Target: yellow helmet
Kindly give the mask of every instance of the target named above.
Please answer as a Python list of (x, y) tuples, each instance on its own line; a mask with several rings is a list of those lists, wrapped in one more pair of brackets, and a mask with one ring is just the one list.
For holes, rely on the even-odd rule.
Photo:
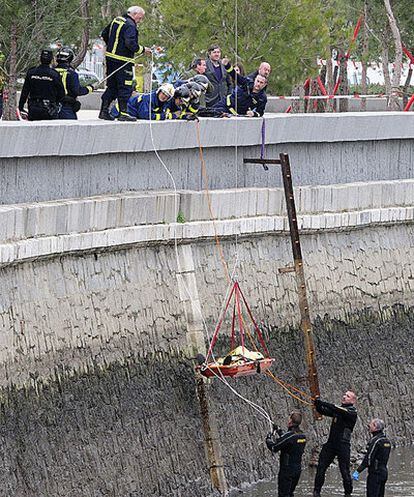
[(173, 99), (175, 90), (173, 85), (169, 83), (164, 83), (158, 88), (157, 93), (157, 95), (160, 91), (163, 93), (167, 96), (168, 96), (170, 100), (172, 97)]

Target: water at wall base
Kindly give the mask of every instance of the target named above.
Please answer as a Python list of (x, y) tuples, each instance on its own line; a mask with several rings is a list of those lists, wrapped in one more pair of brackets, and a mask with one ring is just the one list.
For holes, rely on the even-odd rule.
[[(386, 486), (386, 493), (387, 497), (414, 497), (414, 447), (393, 448), (388, 466), (389, 476)], [(277, 494), (277, 467), (275, 464), (275, 480), (268, 482), (261, 482), (254, 485), (232, 491), (230, 497), (275, 497)], [(327, 472), (326, 481), (321, 495), (328, 497), (343, 497), (343, 490), (337, 465), (332, 465)], [(295, 497), (308, 497), (312, 494), (315, 469), (307, 468), (302, 473), (301, 479), (295, 492)], [(353, 497), (365, 497), (366, 493), (366, 470), (360, 477), (359, 481), (354, 483)]]

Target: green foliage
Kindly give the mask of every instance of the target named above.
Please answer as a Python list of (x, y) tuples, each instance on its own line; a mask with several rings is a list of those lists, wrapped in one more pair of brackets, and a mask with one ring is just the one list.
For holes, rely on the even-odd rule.
[(177, 215), (177, 223), (185, 224), (184, 223), (186, 222), (184, 214), (180, 211), (179, 211)]
[[(303, 82), (306, 78), (317, 74), (316, 60), (318, 56), (326, 58), (332, 48), (347, 50), (358, 18), (364, 9), (364, 0), (264, 0), (253, 2), (246, 0), (218, 0), (214, 2), (207, 0), (146, 0), (138, 3), (146, 9), (146, 18), (140, 26), (140, 43), (149, 46), (160, 45), (166, 48), (168, 58), (176, 68), (186, 67), (195, 56), (205, 55), (209, 44), (218, 43), (222, 48), (222, 53), (234, 61), (242, 62), (248, 72), (254, 71), (261, 61), (267, 60), (273, 67), (269, 88), (274, 93), (289, 93), (293, 85)], [(10, 61), (11, 35), (12, 24), (16, 26), (17, 36), (17, 72), (21, 75), (32, 65), (37, 63), (40, 49), (61, 42), (77, 48), (85, 20), (80, 16), (80, 0), (2, 0), (0, 40), (0, 49), (6, 56), (4, 67), (7, 74)], [(369, 60), (380, 60), (383, 44), (390, 45), (390, 56), (392, 60), (393, 50), (383, 0), (367, 0), (369, 35)], [(124, 13), (129, 4), (122, 0), (89, 0), (90, 15), (92, 22), (91, 39), (97, 38), (104, 26), (116, 15)], [(412, 0), (399, 0), (392, 3), (401, 31), (403, 42), (409, 48), (414, 48), (414, 37), (412, 9)], [(362, 31), (352, 50), (352, 56), (361, 59)]]
[(175, 64), (183, 63), (188, 64), (194, 56), (205, 54), (209, 45), (216, 42), (221, 46), (223, 54), (230, 57), (233, 61), (237, 59), (243, 63), (248, 72), (253, 71), (261, 61), (266, 60), (272, 65), (273, 71), (269, 87), (275, 92), (283, 92), (290, 91), (292, 84), (297, 83), (317, 73), (316, 59), (327, 46), (328, 34), (321, 2), (317, 0), (284, 0), (253, 2), (246, 0), (219, 0), (213, 4), (206, 0), (182, 0), (178, 9), (176, 0), (162, 0), (159, 5), (161, 20), (160, 27), (163, 45), (167, 48), (169, 56)]

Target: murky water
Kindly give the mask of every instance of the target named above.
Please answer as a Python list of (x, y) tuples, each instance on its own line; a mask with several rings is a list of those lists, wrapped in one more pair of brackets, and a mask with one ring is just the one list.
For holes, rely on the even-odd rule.
[[(385, 497), (414, 497), (414, 447), (408, 448), (400, 448), (394, 449), (391, 453), (390, 460), (388, 465), (389, 473), (389, 478), (386, 487)], [(277, 497), (277, 484), (274, 480), (273, 482), (260, 483), (231, 493), (232, 497)], [(323, 488), (322, 497), (343, 497), (343, 490), (338, 467), (332, 465), (327, 472), (326, 482)], [(313, 485), (315, 469), (311, 468), (303, 471), (299, 484), (295, 492), (295, 497), (311, 497), (313, 489)], [(367, 471), (365, 470), (360, 477), (359, 481), (354, 483), (354, 489), (353, 496), (358, 497), (362, 497), (366, 495), (366, 489), (365, 482)]]

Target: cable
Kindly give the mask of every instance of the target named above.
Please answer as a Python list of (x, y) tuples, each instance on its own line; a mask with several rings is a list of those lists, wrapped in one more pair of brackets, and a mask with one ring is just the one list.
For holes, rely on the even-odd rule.
[[(150, 97), (149, 114), (150, 135), (153, 149), (157, 158), (167, 173), (171, 180), (174, 191), (174, 197), (175, 201), (174, 206), (175, 216), (178, 216), (178, 194), (175, 179), (165, 163), (160, 156), (155, 145), (152, 126), (152, 101)], [(228, 382), (223, 375), (219, 376), (214, 373), (222, 382), (230, 388), (232, 392), (249, 405), (257, 412), (264, 417), (272, 424), (271, 418), (263, 408), (248, 399), (236, 391)], [(177, 222), (173, 223), (174, 243), (177, 267), (177, 271), (181, 272), (181, 268), (178, 251)], [(204, 318), (200, 304), (196, 302), (208, 340), (210, 341), (210, 336), (207, 325)], [(231, 285), (234, 275), (234, 269), (232, 275), (229, 275), (227, 265), (226, 267), (229, 283), (227, 294), (231, 291)], [(189, 299), (191, 299), (191, 294), (184, 280), (182, 281), (183, 287), (185, 290)], [(151, 82), (152, 80), (154, 65), (154, 58), (152, 53), (151, 62)], [(214, 354), (212, 353), (213, 360), (216, 361)], [(197, 130), (198, 128), (198, 123), (196, 120)], [(223, 257), (224, 264), (225, 263), (224, 256)], [(200, 146), (202, 156), (202, 149)]]

